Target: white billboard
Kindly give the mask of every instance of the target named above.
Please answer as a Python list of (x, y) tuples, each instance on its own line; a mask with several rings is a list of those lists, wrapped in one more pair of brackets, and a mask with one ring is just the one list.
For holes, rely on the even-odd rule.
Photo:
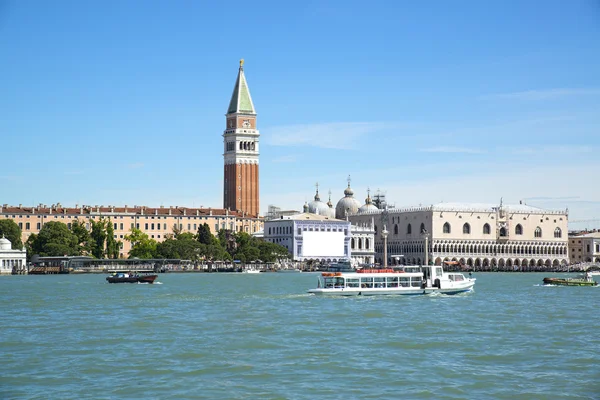
[(304, 257), (326, 258), (333, 257), (344, 257), (344, 239), (345, 237), (343, 232), (304, 231), (303, 232), (303, 247), (301, 256)]

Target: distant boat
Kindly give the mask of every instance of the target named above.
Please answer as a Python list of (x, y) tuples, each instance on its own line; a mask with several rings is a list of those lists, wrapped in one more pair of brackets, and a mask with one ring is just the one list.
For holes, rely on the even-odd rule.
[(244, 273), (250, 273), (248, 274), (252, 273), (252, 274), (256, 273), (260, 273), (261, 271), (257, 269), (245, 269), (241, 272)]
[(142, 275), (123, 273), (117, 273), (106, 278), (109, 283), (147, 283), (152, 284), (159, 275)]
[(293, 268), (287, 268), (283, 269), (278, 269), (277, 272), (280, 273), (298, 273), (303, 272), (299, 269)]
[(584, 277), (576, 278), (557, 278), (547, 277), (543, 279), (544, 285), (569, 286), (598, 286), (598, 283), (592, 278), (592, 274), (586, 273)]

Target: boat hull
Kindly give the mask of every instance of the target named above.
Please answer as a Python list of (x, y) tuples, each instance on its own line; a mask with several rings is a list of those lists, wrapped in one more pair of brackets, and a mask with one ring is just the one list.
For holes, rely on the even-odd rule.
[(338, 289), (334, 288), (318, 288), (308, 290), (308, 293), (317, 295), (338, 296), (368, 296), (391, 295), (427, 295), (435, 293), (450, 295), (473, 291), (474, 282), (462, 287), (444, 288), (440, 289), (431, 287), (425, 288), (400, 288), (396, 289), (376, 288), (342, 288)]
[(543, 281), (544, 285), (570, 286), (598, 286), (598, 283), (592, 280), (592, 281), (587, 280), (583, 279), (569, 278), (544, 278)]
[(157, 275), (144, 275), (146, 276), (128, 277), (115, 277), (111, 276), (106, 278), (107, 282), (110, 283), (146, 283), (153, 284), (157, 277)]

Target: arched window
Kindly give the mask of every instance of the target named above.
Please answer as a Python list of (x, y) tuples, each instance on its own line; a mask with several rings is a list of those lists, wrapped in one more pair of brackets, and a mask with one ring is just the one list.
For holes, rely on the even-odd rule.
[(443, 226), (443, 233), (447, 233), (447, 234), (451, 233), (451, 227), (449, 223), (447, 221)]
[(542, 236), (542, 231), (540, 227), (538, 227), (535, 229), (534, 236), (537, 238), (541, 238)]
[(398, 233), (398, 226), (399, 225), (395, 224), (394, 229), (394, 234), (397, 235)]
[(560, 228), (558, 227), (557, 227), (554, 232), (554, 237), (557, 238), (561, 238), (562, 236), (562, 232)]
[(369, 239), (367, 239), (369, 238), (365, 239), (365, 249), (369, 249)]
[(375, 235), (377, 235), (378, 229), (377, 225), (374, 226), (374, 231)]
[(523, 229), (521, 225), (522, 224), (517, 224), (517, 226), (515, 228), (515, 234), (518, 235), (522, 235), (523, 233)]
[(358, 249), (362, 249), (362, 240), (360, 237), (358, 240)]
[(354, 249), (355, 249), (355, 240), (353, 237), (351, 240), (351, 248)]
[(470, 225), (467, 223), (466, 222), (463, 226), (463, 234), (470, 234), (471, 228), (470, 230)]
[(407, 229), (407, 234), (411, 235), (410, 234), (412, 233), (412, 229), (411, 224), (408, 224)]
[(483, 230), (483, 234), (490, 234), (491, 231), (490, 226), (487, 222), (485, 225), (484, 223)]
[(499, 232), (499, 236), (502, 237), (506, 237), (506, 228), (504, 227), (502, 227)]
[(424, 223), (421, 223), (420, 229), (420, 233), (425, 233), (426, 231)]

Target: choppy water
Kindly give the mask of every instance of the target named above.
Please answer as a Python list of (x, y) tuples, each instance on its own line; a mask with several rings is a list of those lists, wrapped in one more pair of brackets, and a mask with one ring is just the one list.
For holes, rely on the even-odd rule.
[(328, 298), (304, 294), (317, 283), (315, 274), (189, 274), (160, 274), (157, 285), (106, 284), (104, 275), (8, 276), (0, 278), (0, 399), (459, 399), (600, 399), (599, 287), (540, 287), (544, 274), (480, 273), (474, 293), (452, 296)]

